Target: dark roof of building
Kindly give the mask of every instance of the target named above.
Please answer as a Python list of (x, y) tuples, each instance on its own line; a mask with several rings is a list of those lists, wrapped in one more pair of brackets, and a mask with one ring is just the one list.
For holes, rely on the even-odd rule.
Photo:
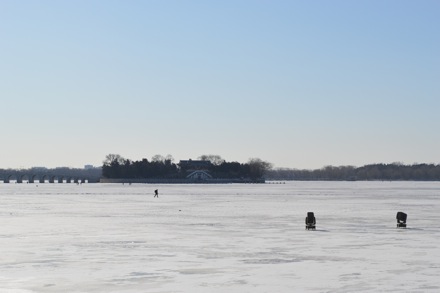
[(189, 159), (191, 160), (180, 160), (179, 165), (182, 167), (186, 167), (193, 168), (198, 167), (196, 168), (205, 167), (209, 167), (212, 165), (210, 161), (204, 160), (193, 160)]

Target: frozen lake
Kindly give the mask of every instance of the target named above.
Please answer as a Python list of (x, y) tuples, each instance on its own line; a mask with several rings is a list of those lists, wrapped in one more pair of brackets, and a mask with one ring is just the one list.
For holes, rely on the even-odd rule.
[[(440, 292), (440, 182), (288, 182), (284, 184), (219, 185), (187, 185), (37, 184), (0, 184), (0, 292), (161, 292), (424, 292)], [(304, 230), (304, 219), (308, 211), (313, 211), (317, 219), (317, 231)], [(396, 229), (395, 217), (398, 210), (408, 214), (408, 229)], [(159, 198), (153, 198), (153, 189), (159, 189)]]

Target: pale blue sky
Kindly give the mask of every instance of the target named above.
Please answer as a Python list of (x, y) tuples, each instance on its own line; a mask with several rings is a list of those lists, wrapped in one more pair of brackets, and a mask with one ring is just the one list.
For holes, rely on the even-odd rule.
[(217, 154), (229, 161), (245, 162), (250, 158), (257, 157), (272, 163), (277, 167), (318, 168), (328, 165), (362, 165), (372, 163), (440, 163), (440, 1), (187, 1), (30, 1), (0, 0), (0, 167), (65, 166), (80, 167), (86, 164), (100, 165), (108, 153), (116, 153), (133, 160), (171, 154), (176, 160), (193, 158), (206, 154)]

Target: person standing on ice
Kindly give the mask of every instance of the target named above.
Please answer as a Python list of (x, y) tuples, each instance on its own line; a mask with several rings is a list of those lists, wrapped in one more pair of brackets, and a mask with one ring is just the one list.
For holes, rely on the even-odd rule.
[(154, 197), (157, 197), (158, 199), (158, 190), (157, 188), (154, 192)]

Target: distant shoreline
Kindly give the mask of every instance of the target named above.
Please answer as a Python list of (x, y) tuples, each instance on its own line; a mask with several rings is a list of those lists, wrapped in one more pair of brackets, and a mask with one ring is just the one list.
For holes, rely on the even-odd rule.
[(138, 179), (118, 178), (120, 179), (101, 178), (98, 183), (110, 183), (127, 184), (134, 183), (157, 184), (229, 184), (233, 183), (250, 184), (260, 184), (265, 183), (265, 179), (256, 180), (234, 179), (207, 179), (203, 180), (193, 179)]

